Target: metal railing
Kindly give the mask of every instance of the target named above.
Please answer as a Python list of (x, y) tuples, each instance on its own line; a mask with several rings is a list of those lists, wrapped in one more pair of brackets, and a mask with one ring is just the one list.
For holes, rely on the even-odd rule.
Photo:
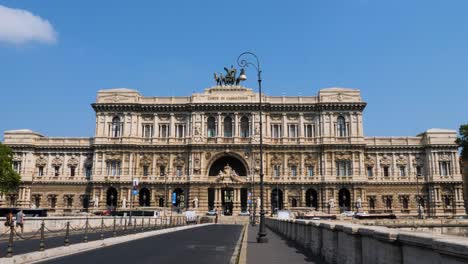
[[(12, 257), (13, 255), (15, 246), (19, 246), (18, 241), (38, 240), (38, 251), (44, 251), (46, 248), (46, 238), (53, 237), (63, 237), (63, 246), (70, 246), (70, 236), (82, 236), (81, 242), (77, 243), (87, 243), (90, 234), (98, 234), (100, 239), (121, 236), (127, 235), (132, 233), (145, 232), (186, 225), (191, 223), (198, 224), (200, 219), (189, 223), (185, 216), (149, 217), (134, 217), (130, 220), (127, 216), (118, 217), (114, 215), (112, 224), (106, 225), (104, 221), (110, 218), (101, 217), (100, 224), (92, 226), (87, 217), (83, 225), (71, 225), (73, 218), (65, 219), (64, 226), (58, 229), (50, 229), (46, 224), (47, 221), (43, 220), (39, 228), (27, 234), (20, 233), (12, 222), (5, 232), (0, 233), (0, 240), (8, 236), (6, 257)], [(32, 249), (29, 253), (36, 251)]]

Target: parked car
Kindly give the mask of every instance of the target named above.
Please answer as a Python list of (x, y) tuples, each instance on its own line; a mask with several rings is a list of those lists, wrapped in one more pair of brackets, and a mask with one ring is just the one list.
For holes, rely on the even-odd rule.
[(250, 216), (250, 213), (247, 211), (241, 211), (239, 214), (239, 216)]
[(211, 210), (207, 212), (206, 215), (210, 216), (214, 216), (218, 214), (217, 213), (215, 210)]
[(354, 217), (355, 216), (355, 212), (351, 211), (345, 211), (341, 214), (348, 217)]

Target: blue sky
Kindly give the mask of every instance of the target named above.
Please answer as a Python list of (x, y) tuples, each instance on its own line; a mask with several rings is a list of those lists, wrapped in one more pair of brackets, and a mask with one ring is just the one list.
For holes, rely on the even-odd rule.
[[(90, 105), (95, 99), (97, 89), (123, 87), (137, 89), (145, 96), (185, 96), (213, 85), (212, 73), (234, 63), (239, 53), (248, 50), (257, 53), (262, 62), (265, 93), (272, 95), (314, 95), (322, 88), (338, 86), (361, 89), (363, 98), (368, 104), (364, 115), (365, 135), (370, 136), (411, 136), (432, 127), (456, 129), (463, 123), (468, 123), (467, 97), (468, 88), (468, 1), (337, 0), (279, 1), (55, 1), (0, 1), (2, 7), (26, 10), (51, 25), (49, 39), (40, 39), (41, 30), (34, 30), (35, 36), (20, 43), (2, 37), (0, 24), (0, 131), (14, 129), (29, 128), (50, 136), (92, 136), (94, 132), (94, 113)], [(16, 23), (3, 23), (3, 30), (14, 30)], [(256, 87), (252, 77), (245, 85)]]

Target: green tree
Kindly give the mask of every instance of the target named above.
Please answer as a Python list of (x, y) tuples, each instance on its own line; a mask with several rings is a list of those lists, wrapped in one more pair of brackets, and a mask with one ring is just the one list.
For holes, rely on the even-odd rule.
[(20, 175), (14, 171), (12, 163), (13, 159), (13, 153), (11, 149), (7, 146), (0, 143), (0, 193), (6, 193), (13, 192), (17, 190), (20, 183)]
[(460, 137), (457, 138), (456, 142), (462, 149), (461, 155), (463, 160), (468, 160), (468, 124), (464, 124), (466, 125), (461, 125), (459, 131)]

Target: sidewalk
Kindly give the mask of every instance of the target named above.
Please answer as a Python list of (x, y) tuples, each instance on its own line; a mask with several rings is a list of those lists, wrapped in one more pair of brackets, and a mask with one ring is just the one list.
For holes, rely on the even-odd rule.
[(320, 264), (325, 263), (314, 258), (314, 257), (298, 247), (296, 247), (294, 243), (286, 240), (267, 228), (268, 243), (260, 244), (256, 242), (256, 236), (258, 232), (258, 224), (255, 227), (249, 226), (248, 231), (247, 264), (292, 264), (307, 263)]

